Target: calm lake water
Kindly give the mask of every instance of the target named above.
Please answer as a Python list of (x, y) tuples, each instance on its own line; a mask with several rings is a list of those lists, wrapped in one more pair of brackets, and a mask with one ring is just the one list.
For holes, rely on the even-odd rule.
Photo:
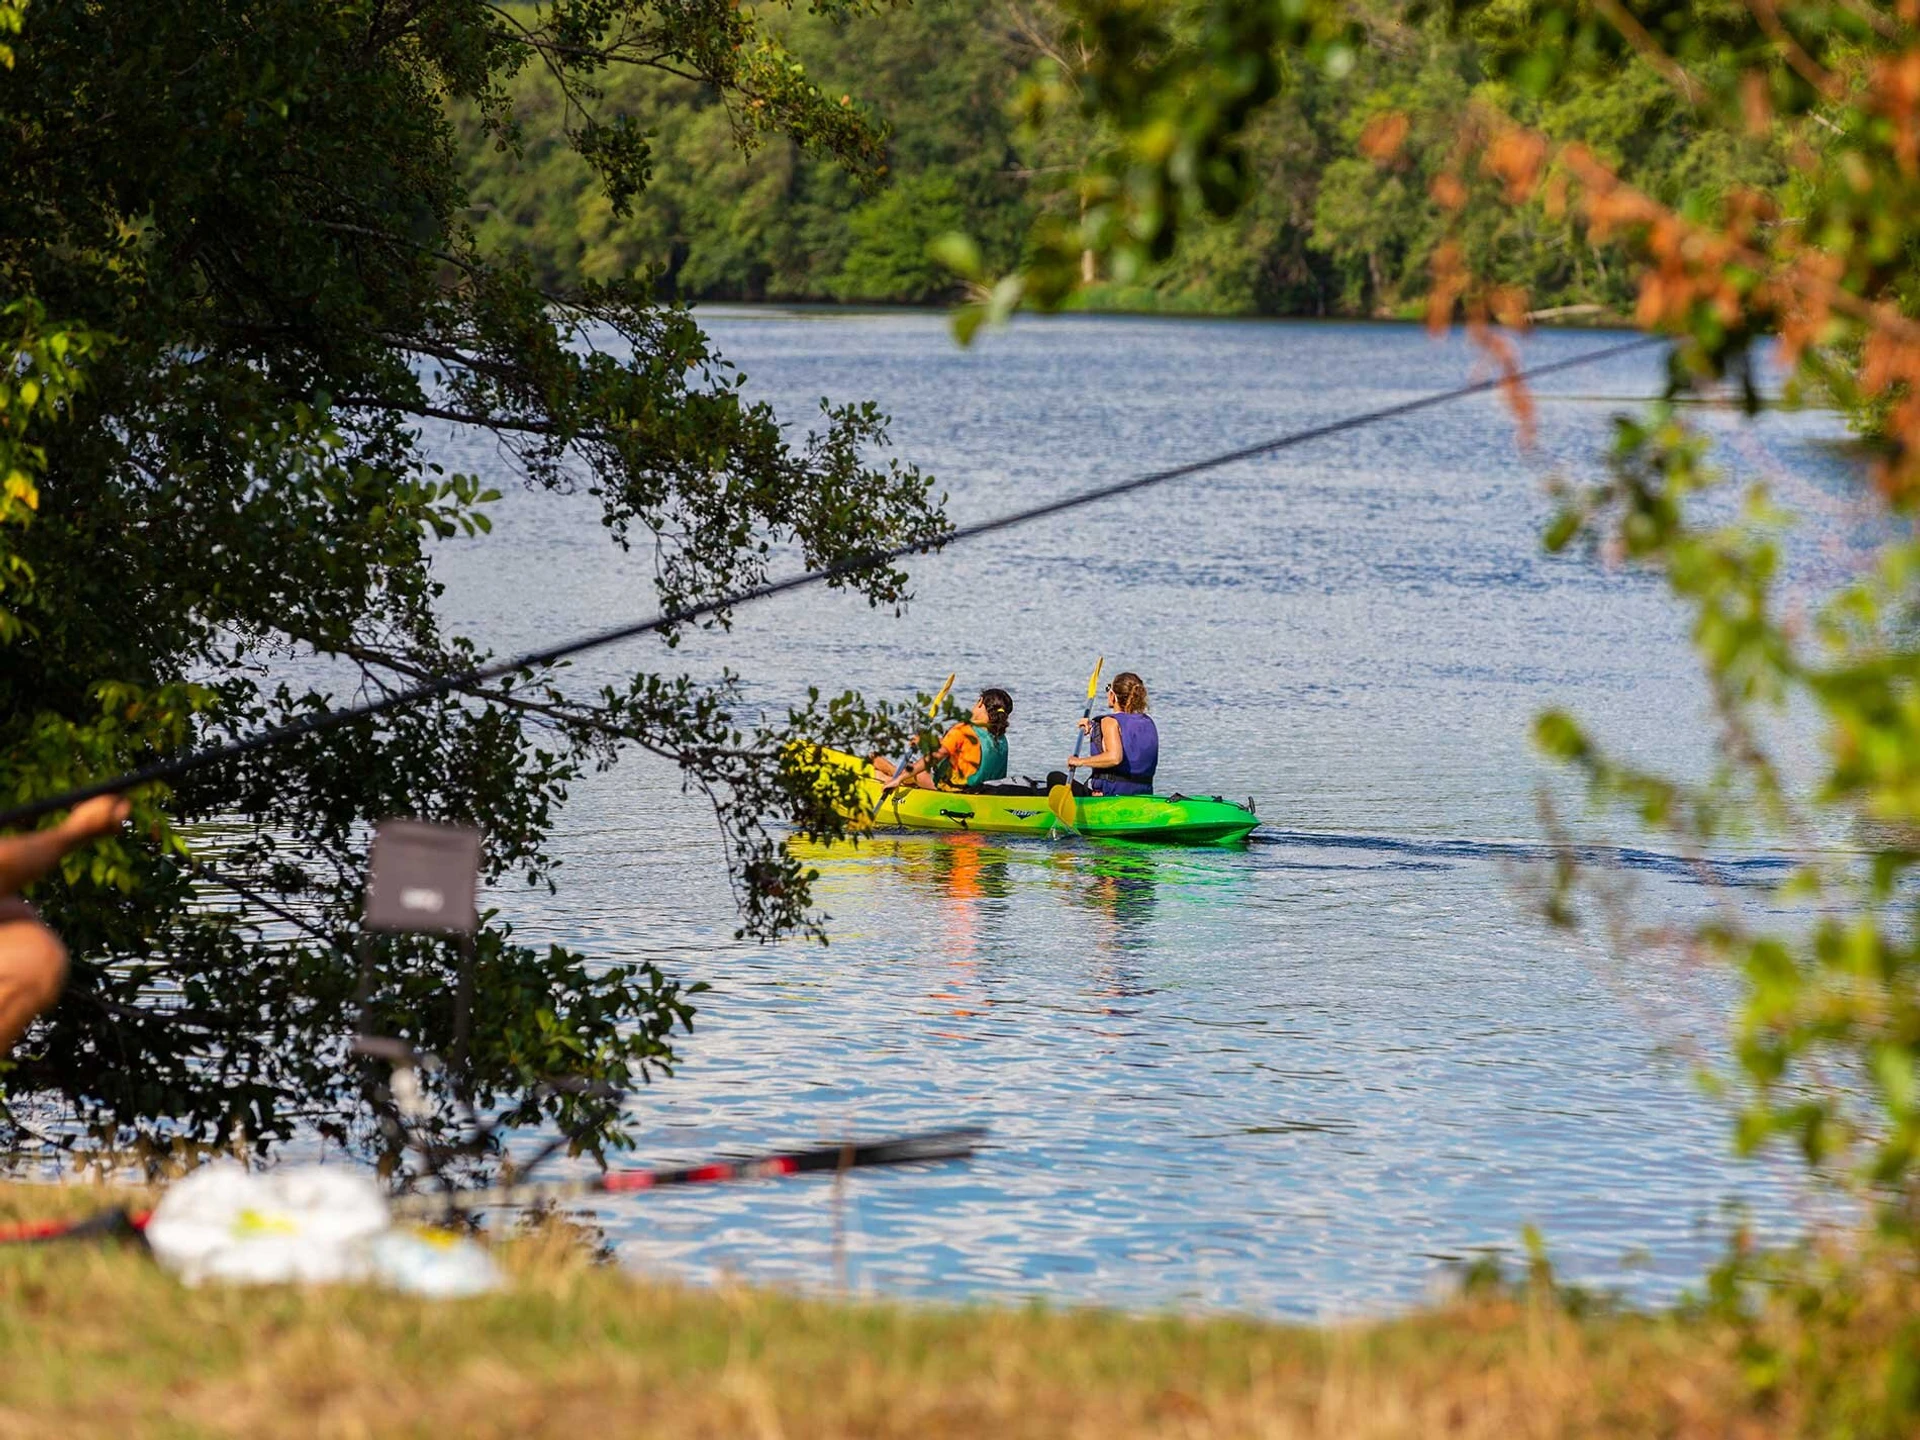
[[(1547, 931), (1525, 905), (1521, 867), (1539, 840), (1542, 785), (1554, 785), (1583, 837), (1649, 846), (1588, 816), (1530, 751), (1528, 725), (1543, 706), (1567, 705), (1630, 756), (1686, 771), (1711, 760), (1683, 619), (1648, 579), (1540, 553), (1546, 473), (1593, 474), (1611, 415), (1658, 388), (1660, 360), (1649, 353), (1545, 382), (1536, 450), (1524, 455), (1497, 400), (1478, 398), (1178, 483), (917, 563), (917, 603), (899, 620), (842, 595), (804, 593), (741, 612), (732, 632), (599, 654), (575, 666), (580, 687), (664, 662), (742, 675), (749, 705), (780, 710), (813, 685), (903, 698), (957, 670), (963, 694), (997, 683), (1014, 694), (1013, 771), (1042, 774), (1067, 752), (1094, 655), (1145, 676), (1163, 739), (1162, 788), (1255, 798), (1265, 824), (1245, 851), (1147, 850), (1069, 842), (902, 839), (815, 853), (832, 944), (740, 945), (711, 813), (663, 766), (637, 759), (578, 787), (555, 845), (566, 861), (557, 898), (513, 889), (496, 898), (523, 933), (711, 982), (677, 1077), (636, 1097), (635, 1128), (648, 1161), (967, 1123), (991, 1126), (990, 1148), (973, 1163), (633, 1199), (596, 1212), (627, 1263), (653, 1271), (910, 1295), (1229, 1309), (1292, 1317), (1370, 1312), (1416, 1303), (1463, 1257), (1518, 1250), (1522, 1226), (1538, 1225), (1564, 1271), (1652, 1303), (1697, 1282), (1739, 1205), (1775, 1234), (1801, 1225), (1807, 1204), (1793, 1169), (1731, 1159), (1727, 1115), (1700, 1094), (1676, 1042), (1717, 1051), (1731, 989), (1721, 976), (1612, 961), (1591, 941)], [(893, 417), (897, 453), (938, 474), (957, 522), (1459, 384), (1475, 365), (1466, 347), (1402, 327), (1088, 318), (1026, 321), (959, 351), (937, 315), (708, 311), (702, 318), (751, 386), (804, 426), (821, 396), (876, 399)], [(511, 492), (491, 539), (444, 550), (449, 618), (501, 653), (655, 609), (648, 558), (611, 548), (592, 502)], [(1706, 411), (1738, 468), (1777, 477), (1786, 500), (1819, 509), (1800, 580), (1821, 585), (1851, 554), (1831, 415), (1771, 416), (1755, 427)], [(1657, 855), (1624, 856), (1647, 906), (1688, 913), (1721, 897)], [(1527, 342), (1536, 362), (1618, 342), (1617, 335), (1554, 333)], [(445, 461), (506, 478), (492, 449), (448, 435)], [(1753, 856), (1727, 873), (1758, 885), (1779, 867)]]

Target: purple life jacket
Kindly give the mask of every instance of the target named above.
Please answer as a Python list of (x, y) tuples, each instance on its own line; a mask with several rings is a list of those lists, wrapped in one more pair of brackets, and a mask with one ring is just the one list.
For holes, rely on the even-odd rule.
[(1104, 717), (1114, 720), (1119, 730), (1123, 761), (1118, 768), (1096, 771), (1089, 777), (1089, 788), (1101, 795), (1131, 795), (1152, 794), (1158, 755), (1157, 727), (1147, 714), (1120, 712)]

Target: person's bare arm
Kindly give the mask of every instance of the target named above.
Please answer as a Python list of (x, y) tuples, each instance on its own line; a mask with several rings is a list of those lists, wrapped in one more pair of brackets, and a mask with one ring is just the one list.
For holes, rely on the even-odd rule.
[(1111, 716), (1101, 716), (1097, 722), (1100, 751), (1069, 761), (1070, 767), (1103, 768), (1115, 768), (1123, 762), (1124, 753), (1118, 725)]
[(116, 830), (127, 818), (131, 804), (120, 796), (101, 796), (81, 803), (57, 826), (23, 835), (0, 837), (0, 895), (8, 895), (41, 878), (68, 852), (100, 836)]

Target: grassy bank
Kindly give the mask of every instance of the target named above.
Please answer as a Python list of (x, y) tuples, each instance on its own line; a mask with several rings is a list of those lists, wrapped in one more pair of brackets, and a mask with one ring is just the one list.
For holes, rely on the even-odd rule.
[[(131, 1246), (72, 1245), (0, 1252), (0, 1435), (605, 1436), (1337, 1436), (1788, 1435), (1868, 1421), (1852, 1434), (1877, 1431), (1866, 1392), (1884, 1389), (1911, 1286), (1890, 1304), (1855, 1300), (1844, 1341), (1802, 1327), (1800, 1351), (1818, 1363), (1787, 1363), (1759, 1390), (1753, 1339), (1718, 1321), (1615, 1315), (1576, 1319), (1551, 1302), (1509, 1295), (1467, 1300), (1388, 1323), (1322, 1328), (996, 1308), (961, 1309), (821, 1301), (744, 1288), (705, 1290), (648, 1283), (592, 1262), (574, 1241), (552, 1235), (502, 1246), (512, 1288), (482, 1300), (426, 1303), (362, 1289), (184, 1289)], [(92, 1196), (37, 1196), (16, 1186), (0, 1209), (39, 1216), (92, 1206)]]

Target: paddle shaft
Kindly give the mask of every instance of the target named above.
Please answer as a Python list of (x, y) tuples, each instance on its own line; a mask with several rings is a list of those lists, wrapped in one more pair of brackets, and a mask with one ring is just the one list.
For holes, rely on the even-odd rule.
[[(885, 805), (888, 790), (897, 792), (913, 754), (913, 749), (909, 748), (903, 753), (872, 812), (875, 817)], [(958, 672), (950, 675), (930, 704), (928, 713), (931, 720), (937, 718), (942, 704), (951, 690)]]
[(1060, 825), (1070, 832), (1077, 833), (1075, 825), (1077, 813), (1072, 787), (1073, 761), (1078, 759), (1083, 738), (1090, 740), (1090, 722), (1100, 676), (1104, 665), (1104, 655), (1097, 660), (1088, 685), (1086, 706), (1083, 712), (1082, 728), (1077, 730), (1070, 762), (1065, 773), (1066, 783), (1053, 786), (1048, 791), (1048, 807)]
[(1089, 682), (1086, 705), (1083, 711), (1082, 728), (1077, 728), (1072, 758), (1079, 757), (1082, 740), (1089, 742), (1089, 753), (1092, 753), (1090, 741), (1091, 730), (1083, 727), (1090, 726), (1092, 712), (1098, 691), (1098, 681), (1104, 665), (1104, 656), (1098, 659)]
[[(395, 1217), (430, 1218), (452, 1211), (558, 1202), (598, 1194), (623, 1194), (667, 1188), (970, 1157), (985, 1134), (984, 1128), (968, 1127), (876, 1141), (845, 1143), (806, 1150), (660, 1170), (618, 1170), (581, 1180), (500, 1185), (468, 1191), (400, 1196), (390, 1203)], [(0, 1245), (143, 1232), (153, 1212), (117, 1208), (74, 1220), (24, 1222), (0, 1226)]]
[(446, 1211), (540, 1204), (581, 1198), (597, 1194), (622, 1194), (676, 1187), (970, 1157), (986, 1132), (977, 1128), (964, 1128), (876, 1142), (850, 1142), (790, 1153), (714, 1162), (680, 1169), (615, 1171), (582, 1180), (509, 1184), (468, 1191), (400, 1196), (392, 1204), (397, 1216), (429, 1217)]

